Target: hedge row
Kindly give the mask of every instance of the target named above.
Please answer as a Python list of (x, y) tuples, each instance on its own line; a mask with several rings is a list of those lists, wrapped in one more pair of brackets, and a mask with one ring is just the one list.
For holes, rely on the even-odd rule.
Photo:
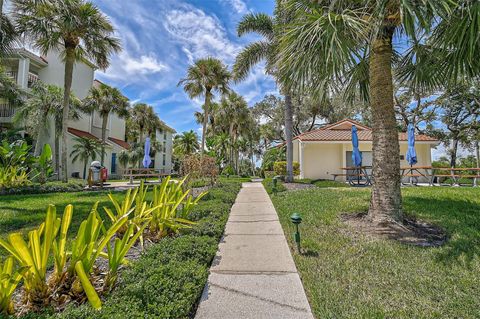
[(120, 277), (117, 287), (112, 294), (107, 297), (100, 311), (95, 311), (87, 304), (79, 306), (70, 306), (61, 314), (46, 314), (41, 317), (37, 315), (25, 318), (101, 319), (114, 318), (158, 318), (171, 319), (189, 318), (193, 316), (200, 297), (208, 276), (208, 270), (217, 250), (219, 240), (223, 233), (230, 209), (242, 185), (237, 181), (224, 181), (213, 187), (208, 195), (204, 197), (191, 215), (191, 219), (198, 222), (194, 227), (177, 237), (165, 238), (160, 242), (148, 248), (142, 256), (123, 271)]
[(68, 183), (58, 182), (56, 181), (52, 182), (48, 182), (44, 184), (34, 183), (30, 185), (18, 187), (10, 188), (0, 188), (0, 195), (8, 195), (31, 194), (56, 193), (57, 192), (76, 192), (84, 190), (85, 185), (84, 181), (80, 180), (70, 179)]

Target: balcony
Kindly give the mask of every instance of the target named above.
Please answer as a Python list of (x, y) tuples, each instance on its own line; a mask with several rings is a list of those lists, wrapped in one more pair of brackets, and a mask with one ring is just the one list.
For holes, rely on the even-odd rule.
[[(28, 73), (27, 82), (27, 88), (31, 88), (39, 79), (38, 75), (30, 72)], [(18, 83), (18, 72), (16, 71), (7, 71), (6, 74), (16, 82), (14, 83)]]
[(6, 102), (0, 102), (0, 123), (8, 123), (12, 121), (12, 118), (15, 113), (15, 108), (10, 103)]

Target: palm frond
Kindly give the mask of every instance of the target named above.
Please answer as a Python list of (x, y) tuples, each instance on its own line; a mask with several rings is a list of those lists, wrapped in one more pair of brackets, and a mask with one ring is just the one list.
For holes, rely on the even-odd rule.
[(266, 14), (262, 13), (250, 13), (243, 16), (237, 27), (237, 33), (239, 37), (244, 35), (248, 33), (257, 33), (263, 36), (270, 41), (274, 41), (274, 21), (272, 17)]

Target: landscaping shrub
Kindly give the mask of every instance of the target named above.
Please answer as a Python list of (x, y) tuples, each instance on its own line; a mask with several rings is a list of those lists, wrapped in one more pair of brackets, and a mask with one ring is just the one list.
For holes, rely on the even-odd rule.
[(235, 170), (234, 169), (231, 165), (227, 165), (225, 168), (224, 167), (221, 174), (225, 176), (228, 175), (233, 175), (235, 174)]
[(52, 182), (48, 182), (44, 184), (35, 183), (28, 185), (19, 187), (9, 188), (0, 188), (0, 195), (7, 195), (30, 194), (41, 194), (45, 193), (68, 192), (76, 192), (83, 191), (85, 186), (84, 181), (82, 180), (69, 179), (69, 183), (58, 182), (56, 181)]
[[(286, 176), (287, 172), (287, 162), (285, 161), (279, 161), (274, 163), (274, 169), (275, 175)], [(298, 162), (293, 162), (293, 175), (296, 176), (300, 174), (300, 166)]]

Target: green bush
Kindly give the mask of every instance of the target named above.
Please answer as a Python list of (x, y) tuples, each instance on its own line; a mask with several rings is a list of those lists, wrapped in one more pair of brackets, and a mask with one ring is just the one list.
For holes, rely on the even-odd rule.
[(83, 180), (70, 179), (68, 183), (58, 182), (48, 182), (44, 184), (35, 183), (28, 185), (19, 187), (9, 188), (0, 188), (0, 195), (32, 194), (54, 193), (59, 192), (78, 192), (84, 190), (85, 184)]
[[(287, 162), (285, 161), (279, 161), (274, 163), (274, 171), (275, 175), (286, 176), (287, 174)], [(293, 175), (296, 176), (300, 174), (300, 166), (298, 162), (293, 162)]]
[(235, 171), (231, 165), (228, 165), (222, 170), (221, 175), (234, 175), (235, 173)]
[(264, 171), (264, 177), (267, 178), (273, 178), (275, 176), (275, 172), (273, 171)]

